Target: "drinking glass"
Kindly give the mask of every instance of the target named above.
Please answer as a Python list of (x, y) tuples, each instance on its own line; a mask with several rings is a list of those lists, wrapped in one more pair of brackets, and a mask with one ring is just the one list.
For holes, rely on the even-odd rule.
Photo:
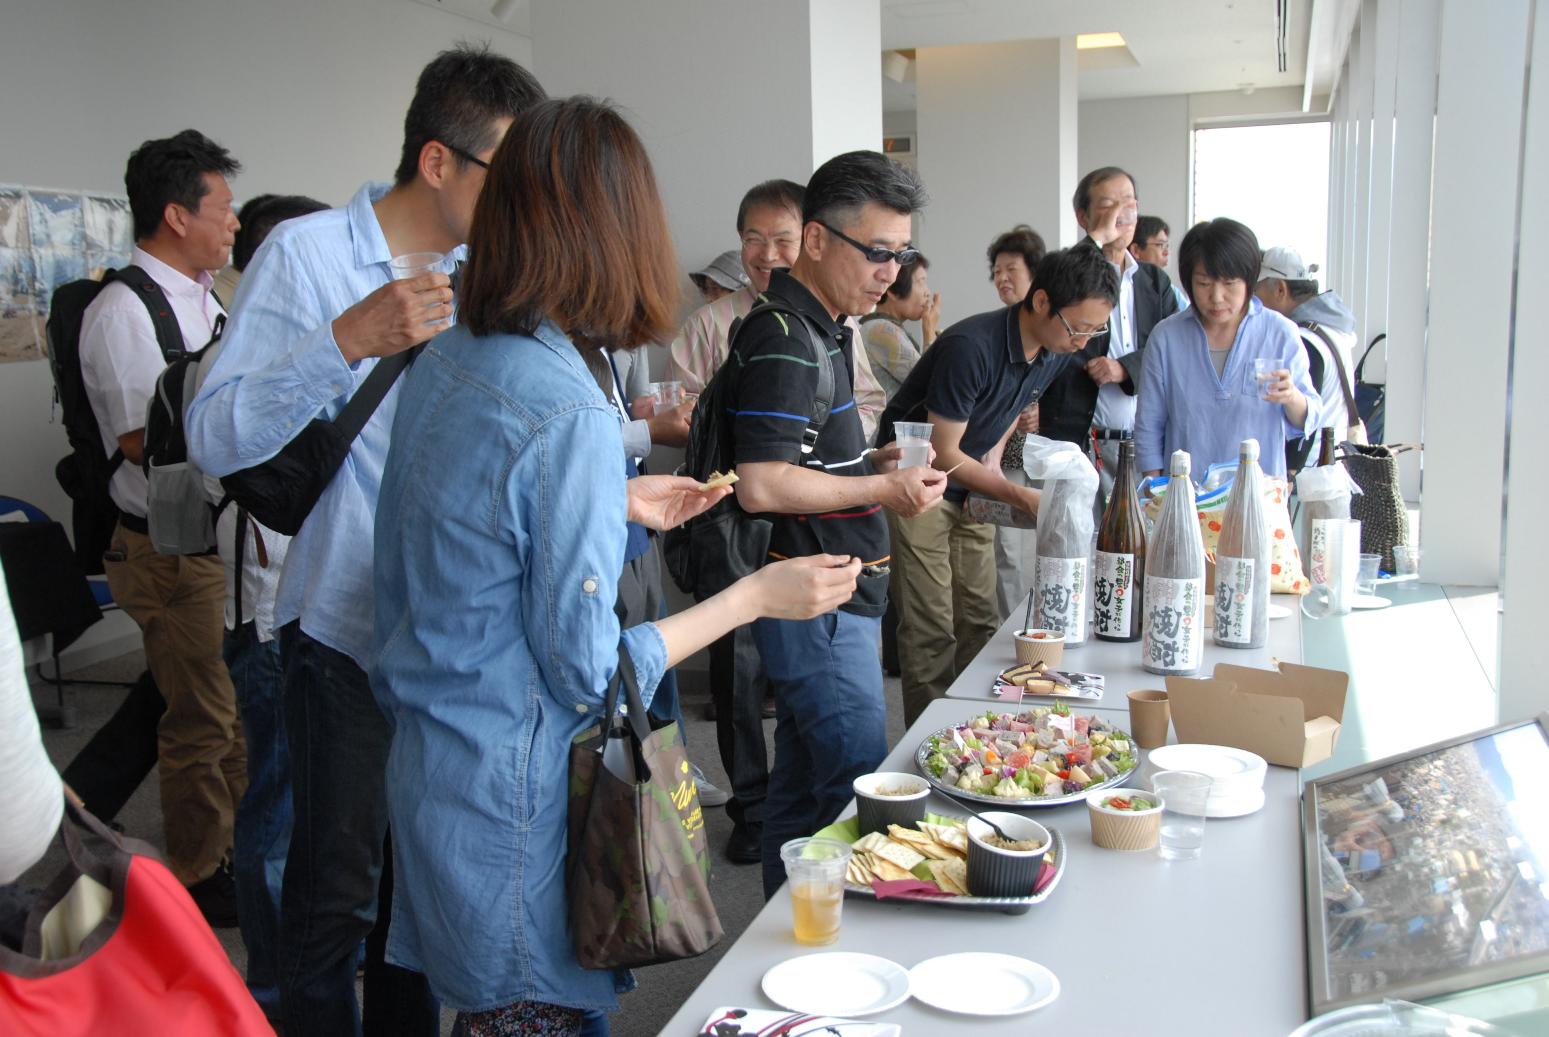
[(1280, 369), (1280, 363), (1275, 358), (1254, 358), (1254, 369), (1259, 398), (1267, 401), (1265, 384), (1274, 380), (1274, 372)]
[(393, 279), (398, 280), (411, 279), (429, 273), (438, 272), (446, 257), (442, 253), (428, 252), (417, 252), (391, 257), (389, 263)]
[(894, 422), (894, 439), (903, 452), (898, 464), (899, 469), (929, 464), (929, 455), (933, 425), (927, 422)]
[(1213, 781), (1208, 775), (1189, 771), (1162, 771), (1152, 777), (1152, 787), (1163, 799), (1164, 807), (1158, 845), (1159, 855), (1166, 860), (1192, 860), (1201, 857), (1208, 799)]
[(1410, 545), (1396, 545), (1393, 549), (1396, 576), (1418, 575), (1420, 564), (1421, 550), (1418, 546)]
[(844, 895), (845, 872), (853, 850), (849, 845), (839, 840), (816, 837), (808, 837), (785, 842), (780, 851), (786, 871), (792, 906), (794, 936), (798, 943), (815, 946), (831, 944), (838, 939)]
[(1359, 595), (1366, 596), (1372, 596), (1376, 593), (1380, 564), (1383, 557), (1379, 554), (1372, 554), (1362, 553), (1359, 557), (1359, 565), (1356, 583), (1356, 590)]
[(662, 381), (655, 384), (655, 405), (658, 411), (668, 410), (681, 404), (684, 399), (682, 382), (676, 380)]

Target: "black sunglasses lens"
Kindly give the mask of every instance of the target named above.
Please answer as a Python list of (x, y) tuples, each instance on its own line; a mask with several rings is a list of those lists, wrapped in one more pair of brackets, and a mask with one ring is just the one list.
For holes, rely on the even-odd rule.
[(897, 260), (900, 266), (910, 266), (918, 261), (920, 254), (918, 250), (912, 249), (906, 249), (897, 253)]

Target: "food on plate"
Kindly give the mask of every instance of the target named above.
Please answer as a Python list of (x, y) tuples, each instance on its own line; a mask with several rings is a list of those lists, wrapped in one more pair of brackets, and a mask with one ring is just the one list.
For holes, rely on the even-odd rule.
[(1130, 797), (1122, 796), (1112, 796), (1103, 800), (1100, 805), (1109, 809), (1125, 811), (1142, 811), (1154, 809), (1159, 805), (1156, 801), (1139, 796)]
[[(887, 833), (868, 833), (851, 843), (853, 852), (846, 870), (846, 883), (870, 887), (874, 881), (910, 880), (933, 882), (943, 893), (968, 897), (967, 872), (968, 837), (962, 820), (931, 815), (934, 820), (921, 821), (913, 828), (895, 824), (890, 826)], [(1007, 848), (1030, 850), (1038, 848), (1030, 842), (1015, 844)], [(1044, 858), (1052, 863), (1054, 858), (1051, 850)]]
[(1021, 840), (1013, 840), (992, 834), (983, 840), (988, 845), (995, 848), (1017, 852), (1029, 852), (1038, 848), (1042, 844), (1040, 840), (1033, 839)]
[(739, 481), (739, 477), (734, 470), (723, 473), (714, 470), (707, 479), (696, 488), (700, 491), (704, 492), (731, 485)]
[(1130, 737), (1098, 716), (1074, 716), (1063, 704), (1016, 713), (986, 712), (929, 737), (924, 750), (924, 769), (937, 783), (960, 792), (1006, 800), (1033, 800), (1063, 797), (1079, 793), (1095, 783), (1109, 781), (1134, 770), (1137, 764), (1136, 751)]

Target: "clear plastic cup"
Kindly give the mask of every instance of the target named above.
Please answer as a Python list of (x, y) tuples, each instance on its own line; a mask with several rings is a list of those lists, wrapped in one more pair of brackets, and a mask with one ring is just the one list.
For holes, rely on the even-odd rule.
[(393, 280), (410, 279), (434, 272), (440, 272), (446, 258), (444, 254), (435, 252), (416, 252), (392, 257), (389, 262)]
[(894, 427), (894, 440), (903, 452), (898, 464), (899, 469), (929, 464), (929, 455), (933, 425), (927, 422), (895, 422)]
[(790, 841), (782, 845), (780, 853), (786, 871), (792, 906), (794, 936), (798, 943), (814, 946), (828, 945), (836, 941), (839, 934), (844, 895), (845, 873), (852, 854), (852, 848), (842, 841), (817, 837), (809, 837)]
[(1418, 575), (1420, 566), (1421, 550), (1417, 545), (1396, 545), (1393, 549), (1395, 568), (1395, 575), (1404, 576)]
[(1274, 372), (1280, 369), (1280, 362), (1272, 358), (1261, 358), (1254, 358), (1254, 365), (1255, 379), (1258, 386), (1260, 400), (1267, 400), (1266, 391), (1266, 384), (1274, 380)]
[(1201, 857), (1208, 799), (1213, 781), (1208, 775), (1190, 771), (1162, 771), (1151, 777), (1152, 786), (1165, 802), (1158, 844), (1158, 855), (1166, 860), (1192, 860)]
[(670, 380), (656, 383), (654, 388), (655, 406), (658, 411), (670, 409), (681, 404), (684, 399), (682, 381)]
[(1366, 596), (1374, 596), (1376, 592), (1382, 555), (1361, 553), (1359, 557), (1359, 565), (1356, 582), (1356, 590), (1359, 595)]

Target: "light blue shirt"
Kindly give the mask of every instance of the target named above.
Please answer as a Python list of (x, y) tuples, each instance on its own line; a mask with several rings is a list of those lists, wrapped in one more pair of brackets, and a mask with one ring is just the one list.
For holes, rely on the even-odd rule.
[[(376, 364), (375, 358), (347, 364), (333, 336), (332, 323), (341, 313), (390, 280), (390, 251), (372, 206), (392, 185), (365, 184), (346, 206), (282, 223), (268, 237), (243, 276), (219, 352), (185, 419), (190, 456), (205, 473), (219, 477), (270, 459), (314, 418), (334, 419)], [(303, 632), (368, 668), (372, 631), (372, 535), (378, 490), (398, 393), (396, 384), (381, 402), (291, 545), (278, 586), (274, 620), (276, 628), (298, 619)], [(444, 268), (450, 274), (463, 249), (447, 255)]]
[[(1264, 308), (1257, 298), (1250, 297), (1249, 310), (1239, 326), (1222, 375), (1218, 377), (1210, 360), (1206, 334), (1193, 308), (1165, 319), (1153, 331), (1146, 348), (1135, 423), (1136, 459), (1142, 471), (1167, 471), (1170, 454), (1179, 449), (1189, 452), (1196, 481), (1211, 464), (1236, 461), (1241, 440), (1256, 437), (1260, 446), (1260, 465), (1267, 475), (1285, 477), (1285, 440), (1310, 434), (1319, 428), (1321, 401), (1311, 382), (1308, 367), (1295, 326), (1284, 316)], [(1295, 386), (1308, 398), (1307, 415), (1301, 428), (1290, 423), (1282, 406), (1259, 399), (1254, 358), (1274, 358), (1277, 368), (1290, 369)]]
[(630, 653), (647, 704), (667, 664), (666, 647), (654, 623), (621, 630), (614, 606), (625, 556), (626, 488), (619, 417), (568, 340), (547, 322), (532, 337), (507, 333), (478, 338), (461, 326), (437, 336), (404, 378), (376, 516), (376, 663), (371, 680), (378, 702), (395, 725), (386, 782), (396, 875), (389, 959), (424, 973), (443, 1002), (462, 1010), (482, 1010), (526, 999), (584, 1008), (611, 1008), (624, 975), (581, 968), (569, 936), (565, 876), (569, 746), (574, 736), (596, 722), (622, 647)]

